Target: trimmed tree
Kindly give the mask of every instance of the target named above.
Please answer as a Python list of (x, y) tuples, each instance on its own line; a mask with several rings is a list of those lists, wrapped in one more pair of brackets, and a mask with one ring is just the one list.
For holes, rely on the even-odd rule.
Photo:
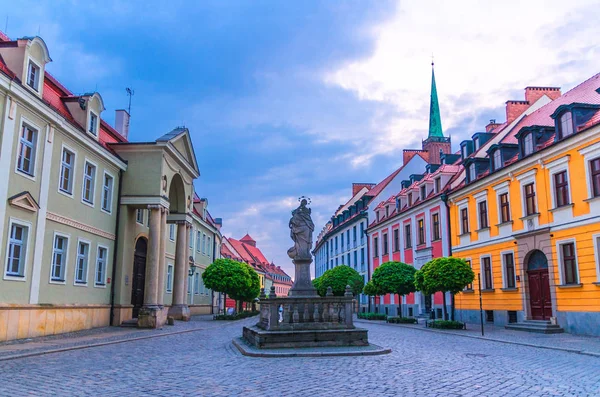
[(334, 296), (344, 296), (346, 285), (349, 285), (354, 295), (358, 294), (363, 290), (364, 284), (364, 279), (357, 271), (349, 267), (350, 266), (340, 265), (328, 270), (320, 277), (320, 281), (317, 281), (318, 286), (317, 290), (320, 296), (325, 296), (328, 287), (331, 287)]
[(376, 297), (380, 295), (381, 295), (381, 293), (378, 289), (373, 283), (374, 282), (370, 281), (364, 286), (362, 293), (368, 296), (369, 296), (369, 307), (368, 309), (370, 313), (371, 311), (371, 301), (370, 297)]
[[(247, 269), (243, 266), (245, 264), (229, 259), (217, 259), (217, 260), (206, 268), (202, 275), (203, 280), (206, 287), (214, 291), (221, 292), (236, 300), (243, 295), (242, 291), (246, 291), (252, 287), (252, 278)], [(240, 306), (240, 302), (238, 302), (238, 307)]]
[(312, 283), (313, 286), (317, 291), (318, 292), (320, 288), (320, 286), (322, 279), (321, 277), (318, 277), (314, 279), (313, 278)]
[(254, 300), (259, 296), (260, 292), (260, 280), (258, 275), (256, 271), (249, 265), (245, 263), (239, 263), (251, 281), (250, 285), (246, 287), (231, 295), (232, 297), (240, 302), (245, 302), (252, 303), (252, 308), (255, 308)]
[(402, 306), (402, 298), (403, 296), (416, 291), (415, 284), (415, 276), (416, 270), (413, 266), (400, 262), (391, 261), (384, 263), (375, 269), (372, 276), (372, 282), (382, 294), (386, 294), (390, 293), (399, 295), (400, 301), (398, 304), (398, 312), (400, 317), (403, 317)]

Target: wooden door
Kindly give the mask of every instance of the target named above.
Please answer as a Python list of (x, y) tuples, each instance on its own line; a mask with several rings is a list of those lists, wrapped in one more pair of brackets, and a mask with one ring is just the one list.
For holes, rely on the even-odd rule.
[(146, 253), (147, 245), (144, 238), (140, 238), (136, 244), (134, 258), (132, 284), (132, 292), (131, 303), (133, 306), (133, 317), (137, 318), (139, 313), (139, 309), (143, 306), (144, 300), (145, 276), (146, 266)]
[(548, 269), (541, 269), (539, 270), (529, 270), (528, 273), (529, 291), (531, 314), (532, 319), (537, 320), (546, 320), (550, 318), (552, 314), (550, 291), (549, 278)]

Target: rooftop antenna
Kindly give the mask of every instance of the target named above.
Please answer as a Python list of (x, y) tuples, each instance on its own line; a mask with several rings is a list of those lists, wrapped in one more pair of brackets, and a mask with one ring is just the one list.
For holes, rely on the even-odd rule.
[(128, 110), (128, 112), (131, 116), (131, 103), (132, 97), (134, 94), (134, 90), (131, 88), (127, 87), (126, 90), (127, 94), (129, 97)]

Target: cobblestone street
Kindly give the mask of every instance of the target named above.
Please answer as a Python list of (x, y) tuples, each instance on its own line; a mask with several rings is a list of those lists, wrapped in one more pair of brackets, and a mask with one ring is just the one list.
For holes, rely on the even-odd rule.
[(371, 357), (307, 358), (261, 359), (244, 357), (231, 346), (231, 339), (241, 334), (241, 325), (254, 323), (255, 318), (199, 331), (87, 349), (45, 355), (2, 362), (0, 368), (1, 395), (15, 396), (38, 395), (78, 396), (87, 395), (118, 396), (128, 395), (203, 396), (340, 396), (348, 395), (385, 396), (399, 395), (406, 396), (543, 396), (566, 395), (587, 396), (600, 395), (600, 359), (596, 357), (447, 335), (379, 324), (360, 324), (367, 327), (372, 342), (393, 349), (392, 354)]

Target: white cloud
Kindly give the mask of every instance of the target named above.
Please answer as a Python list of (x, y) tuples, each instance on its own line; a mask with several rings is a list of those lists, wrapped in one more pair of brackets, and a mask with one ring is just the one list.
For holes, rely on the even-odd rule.
[(366, 163), (376, 154), (382, 154), (408, 147), (426, 134), (428, 123), (428, 107), (430, 88), (430, 55), (435, 54), (436, 78), (444, 128), (448, 130), (484, 109), (497, 108), (510, 98), (510, 94), (530, 85), (561, 85), (566, 89), (596, 73), (600, 49), (597, 39), (600, 35), (600, 9), (594, 1), (580, 0), (570, 1), (567, 8), (562, 1), (521, 1), (489, 2), (471, 1), (451, 2), (438, 0), (423, 2), (400, 2), (397, 13), (388, 23), (373, 27), (373, 33), (376, 38), (375, 50), (368, 58), (350, 62), (325, 74), (324, 82), (354, 92), (360, 99), (390, 103), (396, 106), (403, 118), (382, 120), (382, 133), (356, 161)]

